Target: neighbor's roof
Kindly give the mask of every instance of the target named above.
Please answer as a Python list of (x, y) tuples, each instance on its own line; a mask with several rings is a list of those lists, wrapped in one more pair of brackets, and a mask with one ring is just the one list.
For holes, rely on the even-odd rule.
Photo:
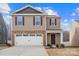
[(79, 22), (79, 20), (74, 20), (77, 22)]

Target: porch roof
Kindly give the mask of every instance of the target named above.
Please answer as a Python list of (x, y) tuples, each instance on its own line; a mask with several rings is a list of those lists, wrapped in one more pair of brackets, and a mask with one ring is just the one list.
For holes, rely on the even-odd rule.
[(56, 30), (46, 30), (46, 33), (60, 33), (64, 32), (60, 29)]

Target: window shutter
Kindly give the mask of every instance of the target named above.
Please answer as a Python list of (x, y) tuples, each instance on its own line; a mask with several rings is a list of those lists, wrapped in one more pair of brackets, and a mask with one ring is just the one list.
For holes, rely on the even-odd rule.
[(23, 26), (24, 24), (24, 15), (23, 17)]
[(50, 26), (51, 24), (51, 17), (50, 19)]
[(41, 18), (41, 26), (42, 24), (43, 19), (42, 21), (42, 15)]
[(35, 25), (35, 16), (33, 16), (33, 25)]
[(17, 25), (17, 15), (15, 18), (15, 25)]
[(56, 24), (56, 17), (55, 19), (55, 26)]

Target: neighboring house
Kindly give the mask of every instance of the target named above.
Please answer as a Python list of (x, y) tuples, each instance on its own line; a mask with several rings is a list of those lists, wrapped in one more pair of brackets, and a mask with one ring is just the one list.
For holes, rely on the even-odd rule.
[(49, 44), (54, 45), (58, 44), (59, 46), (62, 42), (62, 31), (60, 25), (60, 17), (55, 15), (50, 15), (46, 14), (41, 11), (37, 10), (31, 6), (26, 6), (22, 8), (17, 10), (16, 11), (12, 13), (12, 25), (11, 30), (12, 34), (11, 32), (12, 45), (44, 45), (45, 46)]
[(72, 28), (71, 29), (70, 34), (71, 46), (79, 46), (79, 20), (75, 20), (72, 24)]
[(0, 44), (6, 44), (7, 42), (7, 30), (3, 17), (1, 13), (0, 14)]

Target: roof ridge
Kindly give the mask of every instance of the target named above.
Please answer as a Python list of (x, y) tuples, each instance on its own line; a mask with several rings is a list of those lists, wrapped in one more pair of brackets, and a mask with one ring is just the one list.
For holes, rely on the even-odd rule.
[(44, 13), (41, 11), (36, 9), (30, 5), (27, 5), (21, 8), (16, 10), (17, 11), (12, 12), (12, 14), (17, 12), (23, 9), (30, 7), (36, 10), (36, 11), (40, 11), (38, 12)]

